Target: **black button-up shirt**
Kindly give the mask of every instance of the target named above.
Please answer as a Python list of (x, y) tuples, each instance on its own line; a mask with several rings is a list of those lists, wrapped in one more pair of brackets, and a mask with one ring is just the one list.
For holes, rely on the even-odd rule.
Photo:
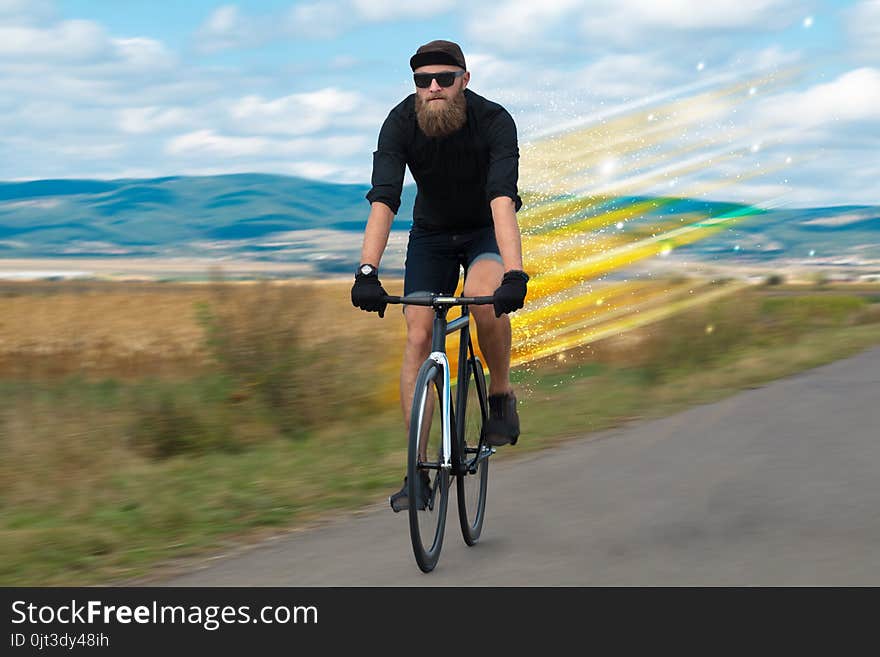
[(461, 129), (449, 136), (433, 138), (426, 136), (418, 126), (415, 111), (415, 93), (409, 96), (391, 110), (381, 129), (373, 161), (372, 186), (366, 197), (369, 202), (382, 201), (396, 214), (399, 210), (405, 165), (409, 167), (418, 189), (414, 205), (413, 222), (415, 226), (431, 230), (452, 230), (492, 226), (490, 200), (505, 195), (514, 201), (516, 210), (523, 204), (517, 190), (519, 153), (515, 123), (509, 113), (501, 106), (466, 89), (467, 121)]

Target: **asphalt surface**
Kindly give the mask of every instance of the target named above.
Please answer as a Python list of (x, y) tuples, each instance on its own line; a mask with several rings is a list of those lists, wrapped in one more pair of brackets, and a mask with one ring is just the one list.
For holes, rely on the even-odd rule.
[(454, 494), (450, 503), (444, 548), (435, 572), (425, 575), (418, 570), (411, 552), (406, 514), (393, 514), (385, 504), (303, 531), (293, 532), (245, 550), (188, 565), (189, 572), (151, 584), (175, 586), (234, 586), (623, 585), (772, 586), (880, 585), (880, 347), (862, 354), (659, 420), (638, 423), (600, 433), (539, 453), (492, 465), (486, 523), (480, 544), (469, 549), (460, 538)]

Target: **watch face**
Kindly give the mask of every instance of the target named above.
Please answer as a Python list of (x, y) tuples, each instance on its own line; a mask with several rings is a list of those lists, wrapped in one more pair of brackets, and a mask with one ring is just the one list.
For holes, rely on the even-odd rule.
[(374, 269), (371, 265), (364, 265), (360, 268), (360, 272), (365, 275), (369, 275)]

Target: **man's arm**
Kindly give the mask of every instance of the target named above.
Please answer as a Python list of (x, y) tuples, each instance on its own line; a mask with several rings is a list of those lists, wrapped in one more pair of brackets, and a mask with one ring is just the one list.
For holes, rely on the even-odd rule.
[(523, 270), (521, 239), (516, 217), (516, 212), (522, 204), (517, 190), (519, 153), (515, 121), (506, 110), (501, 109), (492, 118), (487, 129), (487, 135), (489, 146), (489, 169), (487, 175), (487, 190), (497, 241), (505, 272), (512, 271), (519, 271)]
[(521, 239), (516, 217), (515, 205), (514, 200), (507, 196), (500, 196), (491, 200), (490, 204), (495, 230), (495, 234), (503, 264), (505, 272), (513, 270), (523, 270)]
[(360, 262), (362, 264), (370, 264), (378, 268), (388, 240), (393, 219), (395, 215), (389, 206), (380, 201), (371, 202), (371, 208), (365, 229)]
[(372, 204), (365, 229), (360, 264), (370, 264), (378, 268), (388, 240), (392, 221), (399, 209), (406, 163), (406, 134), (397, 107), (386, 118), (380, 131), (377, 149), (373, 155), (372, 187), (365, 197)]

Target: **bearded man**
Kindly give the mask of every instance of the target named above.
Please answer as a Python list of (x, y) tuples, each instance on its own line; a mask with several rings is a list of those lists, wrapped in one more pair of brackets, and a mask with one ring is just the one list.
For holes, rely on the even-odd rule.
[[(490, 417), (485, 429), (491, 445), (515, 443), (519, 435), (517, 401), (510, 384), (511, 329), (508, 314), (524, 306), (528, 277), (523, 270), (520, 234), (515, 213), (523, 205), (517, 191), (519, 154), (515, 122), (505, 108), (467, 89), (470, 77), (461, 48), (453, 42), (438, 39), (420, 47), (410, 60), (416, 91), (391, 110), (381, 129), (373, 162), (372, 187), (365, 198), (372, 204), (364, 235), (360, 264), (351, 293), (352, 305), (384, 316), (386, 293), (379, 280), (378, 270), (394, 216), (399, 210), (405, 167), (409, 167), (417, 188), (405, 265), (404, 294), (455, 294), (462, 267), (465, 275), (463, 290), (465, 296), (494, 296), (494, 306), (471, 306), (477, 329), (478, 342), (490, 372), (489, 399)], [(407, 305), (404, 311), (407, 327), (407, 338), (400, 380), (401, 404), (408, 435), (411, 408), (418, 369), (430, 352), (433, 308)], [(389, 499), (395, 512), (408, 508), (406, 481), (402, 489)]]

